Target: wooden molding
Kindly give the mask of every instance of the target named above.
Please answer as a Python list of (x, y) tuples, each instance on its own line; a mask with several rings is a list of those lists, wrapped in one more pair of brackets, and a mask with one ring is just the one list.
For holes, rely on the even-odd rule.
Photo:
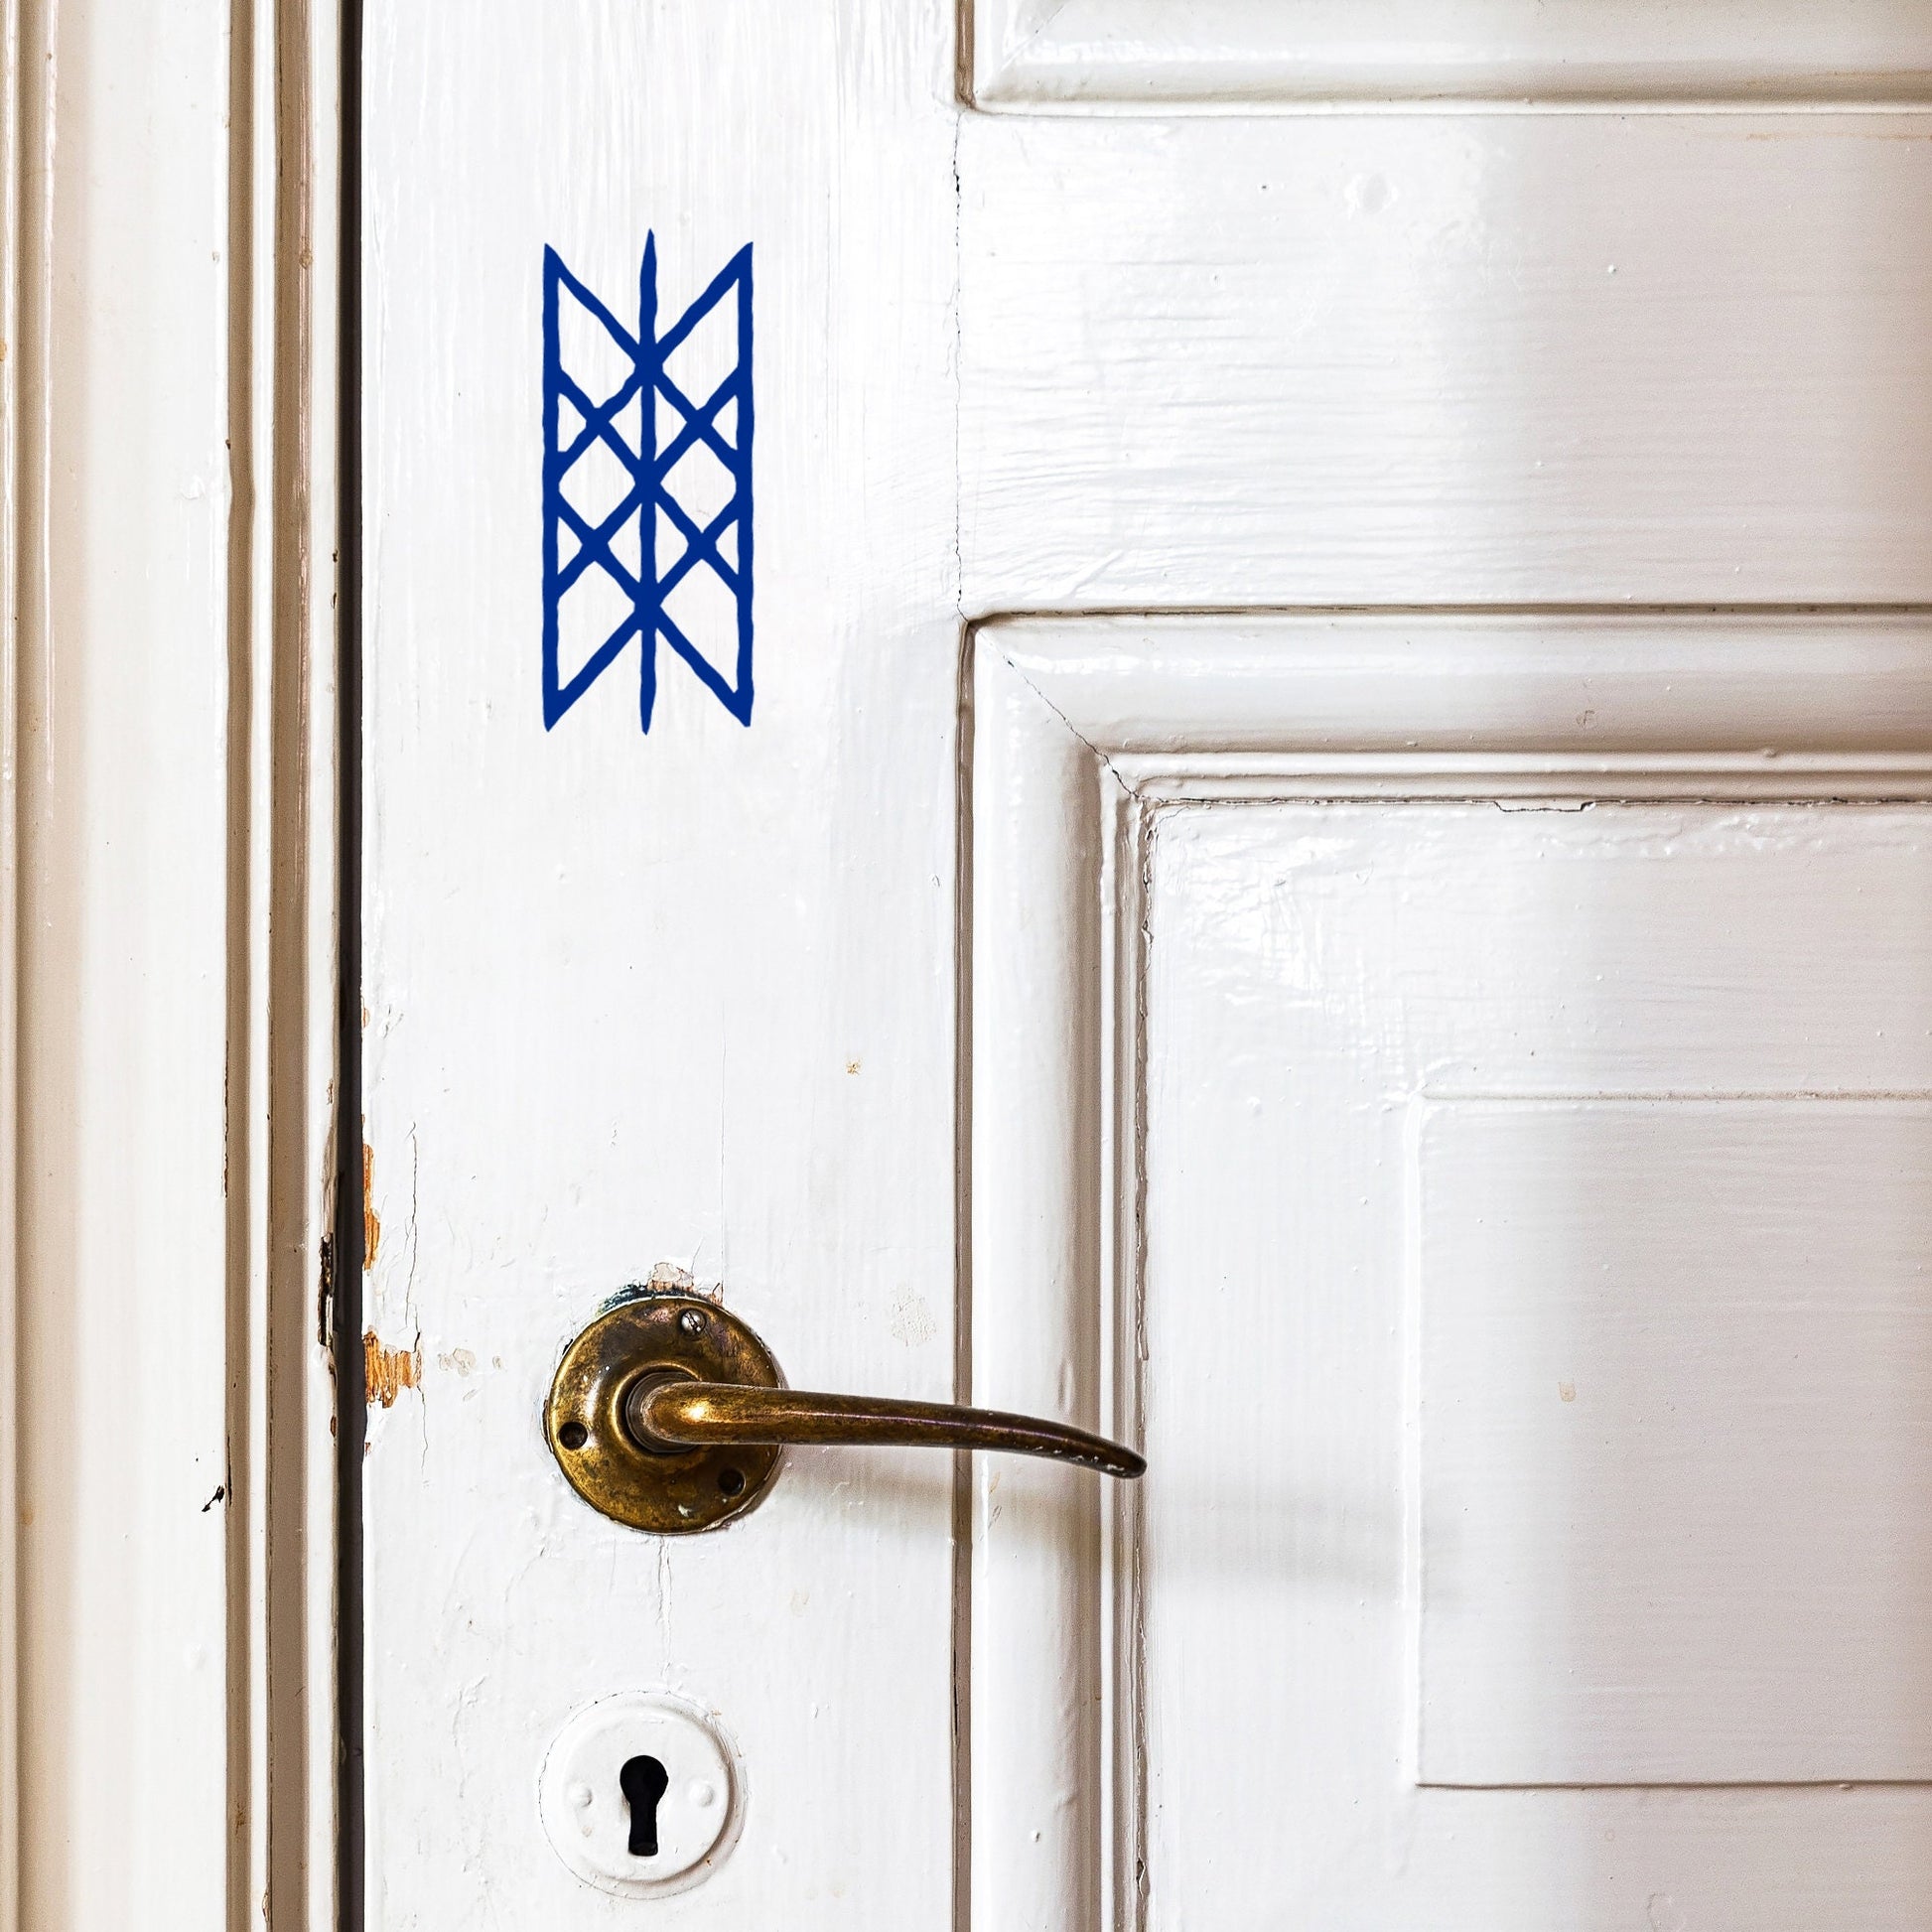
[(1426, 105), (1524, 108), (1634, 104), (1683, 105), (1892, 105), (1932, 100), (1932, 28), (1898, 8), (1864, 0), (1827, 12), (1790, 0), (1753, 10), (1750, 32), (1740, 34), (1735, 10), (1712, 0), (1676, 9), (1666, 21), (1600, 0), (1552, 9), (1499, 0), (1459, 9), (1449, 29), (1428, 0), (976, 0), (962, 21), (962, 39), (973, 49), (967, 98), (990, 110), (1134, 109)]
[[(1050, 1415), (1139, 1444), (1143, 862), (1154, 814), (1202, 799), (1489, 798), (1932, 799), (1932, 613), (1335, 613), (1001, 620), (975, 628), (966, 693), (971, 751), (965, 949), (970, 961), (970, 1394), (975, 1401)], [(1141, 1826), (1136, 1495), (1045, 1465), (979, 1460), (973, 1471), (969, 1631), (973, 1927), (1133, 1925)]]
[(335, 643), (338, 16), (331, 0), (205, 3), (110, 22), (7, 0), (0, 22), (5, 80), (0, 230), (0, 1929), (86, 1922), (321, 1928), (335, 1925), (334, 1470), (328, 1350), (318, 1332), (318, 1266), (330, 1205), (337, 896)]

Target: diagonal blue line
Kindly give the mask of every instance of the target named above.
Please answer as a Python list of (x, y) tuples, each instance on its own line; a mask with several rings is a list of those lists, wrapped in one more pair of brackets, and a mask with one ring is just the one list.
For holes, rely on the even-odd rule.
[(663, 453), (662, 462), (667, 472), (701, 437), (728, 467), (734, 466), (739, 453), (716, 428), (715, 418), (726, 402), (733, 400), (738, 388), (738, 379), (735, 374), (726, 378), (704, 405), (693, 405), (668, 377), (660, 374), (657, 389), (684, 415), (684, 424)]
[(563, 470), (568, 471), (596, 440), (602, 439), (619, 457), (628, 471), (641, 479), (644, 466), (640, 453), (630, 447), (616, 429), (615, 418), (641, 388), (641, 376), (635, 371), (605, 405), (592, 404), (585, 393), (566, 375), (560, 378), (560, 386), (569, 392), (566, 397), (584, 418), (584, 429), (571, 445), (558, 451)]
[(749, 269), (752, 245), (748, 244), (738, 251), (666, 335), (658, 339), (656, 346), (660, 357), (666, 358), (678, 348), (723, 297)]
[(671, 497), (660, 493), (659, 504), (670, 516), (687, 544), (676, 565), (658, 583), (659, 598), (666, 597), (697, 563), (704, 562), (721, 578), (736, 597), (738, 590), (737, 572), (723, 559), (716, 538), (739, 516), (739, 503), (736, 495), (709, 525), (701, 530)]
[(632, 635), (639, 634), (635, 613), (627, 614), (620, 624), (568, 682), (558, 685), (552, 720), (570, 707), (621, 651)]
[(684, 634), (670, 618), (660, 612), (657, 621), (658, 632), (686, 662), (712, 692), (741, 723), (749, 721), (750, 691), (735, 689)]
[(555, 272), (576, 298), (606, 329), (633, 363), (638, 359), (639, 341), (621, 323), (593, 292), (570, 271), (553, 251), (547, 251), (555, 265)]
[(641, 587), (639, 581), (616, 557), (611, 547), (611, 537), (641, 507), (633, 494), (605, 521), (594, 529), (564, 500), (558, 504), (559, 518), (578, 536), (580, 547), (577, 554), (560, 571), (557, 589), (559, 600), (594, 563), (604, 569), (620, 583), (634, 600)]

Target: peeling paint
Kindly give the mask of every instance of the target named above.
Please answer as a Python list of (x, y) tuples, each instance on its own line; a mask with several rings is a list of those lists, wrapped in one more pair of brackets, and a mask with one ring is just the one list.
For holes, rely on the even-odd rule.
[(403, 1389), (420, 1387), (423, 1367), (420, 1344), (407, 1349), (387, 1347), (381, 1342), (373, 1329), (364, 1332), (364, 1383), (367, 1403), (372, 1407), (378, 1404), (385, 1409), (392, 1407)]
[(333, 1234), (325, 1233), (320, 1241), (319, 1272), (317, 1302), (317, 1340), (319, 1348), (333, 1357), (333, 1335), (335, 1271)]
[(373, 1205), (372, 1175), (373, 1166), (373, 1149), (365, 1141), (362, 1152), (362, 1164), (364, 1240), (362, 1263), (365, 1273), (373, 1270), (380, 1242), (381, 1224)]

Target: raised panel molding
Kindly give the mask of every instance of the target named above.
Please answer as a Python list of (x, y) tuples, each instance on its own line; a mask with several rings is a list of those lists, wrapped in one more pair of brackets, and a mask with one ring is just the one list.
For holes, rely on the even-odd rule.
[[(1145, 853), (1155, 813), (1202, 799), (1922, 800), (1932, 797), (1932, 615), (1571, 614), (1494, 616), (1311, 615), (1007, 620), (977, 626), (968, 663), (967, 886), (970, 1194), (970, 1397), (1141, 1438), (1141, 1188)], [(1140, 1924), (1144, 1851), (1136, 1495), (1076, 1471), (979, 1458), (970, 1493), (971, 1924), (978, 1932)]]
[(1556, 7), (1530, 0), (1483, 0), (1447, 10), (1438, 0), (973, 0), (971, 92), (975, 104), (995, 109), (1190, 103), (1208, 107), (1400, 101), (1562, 106), (1597, 102), (1889, 103), (1932, 99), (1932, 13), (1891, 0), (1860, 0), (1824, 9), (1800, 0), (1704, 0), (1662, 11), (1615, 0), (1574, 0)]

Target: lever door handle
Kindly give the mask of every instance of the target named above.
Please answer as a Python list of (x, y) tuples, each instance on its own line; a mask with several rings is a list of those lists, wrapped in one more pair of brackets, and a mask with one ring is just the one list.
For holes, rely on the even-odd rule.
[(953, 1405), (789, 1391), (768, 1348), (744, 1320), (700, 1297), (674, 1293), (637, 1295), (609, 1307), (570, 1344), (556, 1373), (545, 1412), (545, 1437), (568, 1481), (594, 1508), (633, 1527), (671, 1535), (713, 1527), (749, 1509), (770, 1485), (784, 1445), (909, 1446), (998, 1450), (1054, 1458), (1120, 1478), (1138, 1478), (1147, 1465), (1135, 1450), (1066, 1424)]
[(631, 1432), (647, 1449), (746, 1445), (907, 1446), (1007, 1451), (1063, 1460), (1116, 1477), (1137, 1478), (1146, 1470), (1145, 1458), (1129, 1449), (1074, 1427), (1005, 1412), (934, 1403), (802, 1392), (785, 1389), (666, 1379), (655, 1383), (638, 1381), (625, 1404), (625, 1420)]

